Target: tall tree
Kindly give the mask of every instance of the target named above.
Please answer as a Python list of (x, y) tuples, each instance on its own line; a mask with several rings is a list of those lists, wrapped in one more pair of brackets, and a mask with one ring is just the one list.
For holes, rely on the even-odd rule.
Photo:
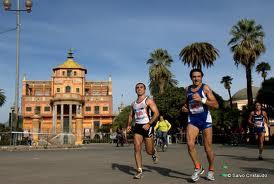
[(131, 108), (130, 104), (129, 106), (127, 106), (121, 110), (121, 112), (114, 118), (113, 125), (112, 125), (115, 131), (117, 128), (118, 127), (125, 128), (127, 127), (128, 117), (130, 113)]
[(267, 79), (263, 82), (259, 91), (258, 92), (256, 99), (258, 101), (265, 105), (268, 117), (272, 119), (274, 118), (274, 112), (273, 110), (274, 106), (274, 102), (273, 98), (274, 94), (274, 79), (273, 77), (269, 79)]
[(231, 109), (232, 108), (232, 104), (231, 91), (230, 92), (232, 82), (230, 82), (234, 79), (229, 76), (224, 76), (221, 81), (222, 84), (223, 82), (225, 89), (229, 90), (228, 91), (230, 104)]
[(269, 63), (266, 62), (263, 62), (259, 63), (256, 67), (256, 72), (261, 73), (261, 75), (263, 79), (264, 82), (266, 78), (268, 73), (266, 72), (271, 70), (271, 65), (270, 67)]
[(205, 42), (197, 42), (189, 45), (182, 49), (179, 55), (179, 56), (183, 63), (189, 65), (187, 66), (192, 66), (192, 68), (197, 68), (202, 69), (202, 65), (203, 66), (209, 67), (212, 66), (214, 62), (219, 56), (218, 51), (214, 46), (209, 43)]
[(177, 85), (177, 81), (172, 77), (174, 77), (169, 69), (170, 66), (173, 61), (171, 56), (168, 54), (167, 50), (161, 49), (157, 49), (150, 53), (150, 57), (147, 61), (147, 64), (151, 66), (149, 66), (149, 71), (150, 85), (149, 83), (150, 90), (152, 95), (156, 95), (157, 93), (161, 94), (163, 93), (165, 88), (168, 87), (175, 86)]
[(248, 103), (248, 108), (250, 109), (253, 103), (252, 86), (252, 75), (251, 70), (255, 63), (258, 57), (264, 52), (265, 52), (265, 47), (263, 42), (264, 34), (262, 26), (260, 24), (256, 24), (255, 20), (243, 19), (241, 19), (237, 24), (233, 26), (230, 32), (231, 38), (228, 44), (231, 48), (231, 50), (233, 53), (233, 58), (237, 67), (240, 64), (244, 66), (246, 70), (247, 89)]
[(171, 123), (173, 128), (171, 129), (176, 129), (181, 125), (186, 124), (187, 120), (187, 115), (183, 113), (182, 113), (181, 109), (186, 97), (186, 92), (184, 88), (182, 87), (171, 87), (167, 89), (166, 89), (163, 94), (158, 94), (153, 97), (160, 113), (166, 119)]
[(0, 107), (5, 103), (6, 99), (6, 97), (4, 93), (3, 89), (0, 89)]
[(262, 84), (262, 86), (260, 90), (258, 92), (256, 100), (257, 100), (262, 103), (270, 106), (274, 107), (274, 99), (273, 101), (274, 93), (274, 78), (272, 78), (265, 80)]

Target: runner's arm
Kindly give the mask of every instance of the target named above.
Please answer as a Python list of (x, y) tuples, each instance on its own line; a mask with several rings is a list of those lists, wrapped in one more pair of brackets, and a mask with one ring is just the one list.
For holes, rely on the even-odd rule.
[(133, 118), (133, 109), (131, 105), (131, 108), (130, 113), (128, 117), (128, 122), (127, 131), (131, 131), (131, 125)]
[(264, 123), (268, 125), (269, 127), (269, 121), (267, 115), (268, 114), (264, 111), (263, 110), (264, 122)]
[(219, 107), (219, 105), (212, 91), (207, 84), (206, 86), (205, 84), (204, 89), (204, 90), (207, 96), (207, 98), (204, 104), (205, 104), (213, 108), (218, 109)]
[(153, 113), (153, 115), (151, 119), (149, 120), (148, 124), (152, 125), (155, 120), (156, 122), (157, 117), (158, 119), (159, 113), (158, 109), (157, 107), (154, 101), (155, 100), (153, 100), (149, 98), (147, 100), (147, 104)]
[(254, 123), (252, 121), (252, 117), (254, 114), (254, 112), (251, 112), (248, 119), (248, 123), (249, 125), (254, 127)]

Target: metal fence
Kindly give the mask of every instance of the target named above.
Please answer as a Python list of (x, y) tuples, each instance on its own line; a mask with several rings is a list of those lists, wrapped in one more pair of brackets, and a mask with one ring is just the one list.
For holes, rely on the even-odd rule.
[[(40, 146), (56, 145), (61, 144), (74, 144), (75, 142), (75, 136), (76, 135), (67, 133), (67, 134), (63, 133), (59, 134), (45, 133), (20, 132), (16, 132), (15, 131), (11, 132), (0, 132), (0, 145), (11, 145), (15, 146), (19, 145)], [(93, 133), (88, 136), (83, 135), (82, 139), (82, 143), (84, 144), (95, 143), (116, 143), (116, 134), (106, 133), (102, 133), (98, 132), (100, 133)]]
[(14, 132), (0, 132), (0, 145), (11, 145), (15, 146), (19, 145), (38, 146), (45, 146), (52, 145), (60, 143), (60, 141), (57, 143), (57, 141), (55, 140), (58, 136), (62, 135), (62, 143), (65, 144), (69, 142), (69, 137), (71, 136), (75, 136), (72, 134), (61, 134), (41, 133), (21, 132), (17, 132), (13, 131)]
[[(75, 135), (71, 134), (66, 134), (36, 133), (36, 134), (29, 132), (0, 132), (0, 145), (12, 145), (17, 146), (15, 145), (43, 146), (63, 144), (73, 144), (75, 141)], [(234, 133), (230, 134), (213, 134), (213, 143), (218, 143), (231, 145), (252, 144), (257, 144), (257, 139), (256, 134), (252, 133), (248, 134), (243, 134)], [(82, 140), (82, 144), (99, 143), (117, 143), (116, 133), (102, 133), (94, 133), (87, 136), (83, 135)], [(176, 134), (169, 135), (169, 143), (185, 144), (187, 142), (187, 138), (186, 133), (178, 133)], [(134, 135), (130, 134), (125, 137), (125, 143), (128, 144), (133, 143), (133, 136)], [(203, 143), (203, 137), (200, 132), (196, 139), (196, 143), (202, 145)], [(266, 139), (266, 144), (274, 144), (273, 136)], [(34, 138), (36, 141), (35, 143)]]

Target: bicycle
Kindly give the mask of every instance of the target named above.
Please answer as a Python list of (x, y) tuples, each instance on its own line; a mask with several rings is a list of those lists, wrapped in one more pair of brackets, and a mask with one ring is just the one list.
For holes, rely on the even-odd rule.
[(156, 134), (155, 137), (154, 141), (154, 145), (157, 151), (163, 150), (161, 151), (163, 152), (167, 151), (167, 147), (168, 146), (164, 145), (162, 137), (161, 137)]

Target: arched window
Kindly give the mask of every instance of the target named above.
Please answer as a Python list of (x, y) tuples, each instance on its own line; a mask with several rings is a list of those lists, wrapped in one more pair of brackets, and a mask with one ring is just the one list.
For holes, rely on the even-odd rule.
[(67, 76), (70, 77), (72, 76), (72, 71), (73, 70), (69, 69), (67, 71)]
[(66, 92), (66, 93), (70, 93), (71, 91), (71, 87), (70, 86), (66, 86), (66, 90), (65, 88)]

